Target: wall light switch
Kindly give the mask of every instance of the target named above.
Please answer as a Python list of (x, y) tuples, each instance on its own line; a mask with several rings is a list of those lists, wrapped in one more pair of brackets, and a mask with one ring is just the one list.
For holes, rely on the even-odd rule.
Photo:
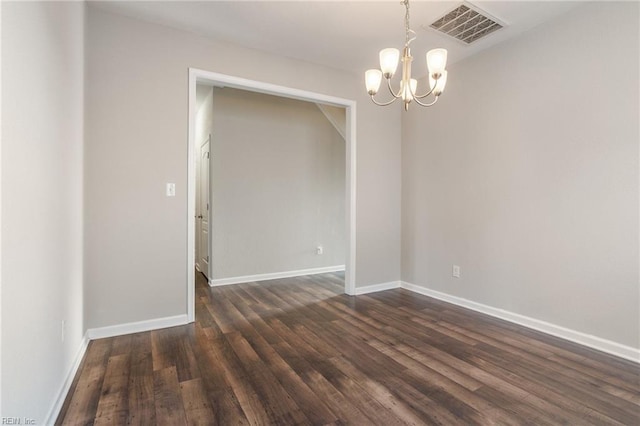
[(167, 183), (166, 186), (166, 196), (169, 197), (174, 197), (175, 195), (175, 183)]
[(460, 278), (461, 270), (460, 266), (456, 265), (453, 265), (452, 270), (452, 276), (456, 278)]
[(322, 255), (323, 253), (323, 246), (317, 246), (316, 250), (316, 254), (318, 255)]

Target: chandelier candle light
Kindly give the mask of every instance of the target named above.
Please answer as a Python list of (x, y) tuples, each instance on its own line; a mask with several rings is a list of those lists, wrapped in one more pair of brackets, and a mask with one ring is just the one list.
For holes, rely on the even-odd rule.
[[(430, 91), (422, 95), (416, 95), (417, 81), (411, 77), (411, 63), (414, 59), (411, 55), (409, 45), (415, 38), (415, 32), (410, 29), (409, 18), (409, 0), (404, 0), (400, 3), (406, 7), (405, 22), (405, 44), (402, 55), (402, 79), (400, 85), (400, 89), (397, 93), (392, 89), (391, 80), (397, 69), (399, 57), (399, 50), (394, 48), (387, 48), (380, 51), (380, 70), (376, 69), (367, 70), (365, 74), (366, 89), (372, 100), (376, 105), (383, 106), (389, 105), (401, 97), (404, 104), (404, 109), (408, 110), (410, 102), (414, 101), (421, 106), (428, 107), (434, 105), (444, 90), (447, 79), (446, 63), (447, 59), (447, 50), (442, 48), (433, 49), (426, 53), (426, 57), (429, 76)], [(383, 76), (386, 80), (388, 87), (393, 99), (387, 102), (380, 103), (373, 97), (377, 94)], [(433, 94), (434, 100), (425, 104), (419, 100)]]

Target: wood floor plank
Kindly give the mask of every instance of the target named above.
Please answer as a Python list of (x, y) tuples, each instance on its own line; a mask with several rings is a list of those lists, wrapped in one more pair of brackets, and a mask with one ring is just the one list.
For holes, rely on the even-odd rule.
[(238, 333), (233, 333), (229, 335), (229, 342), (243, 364), (249, 375), (252, 379), (256, 391), (266, 403), (267, 412), (272, 414), (273, 424), (308, 424), (309, 420), (285, 389), (281, 385), (270, 370), (243, 336)]
[(205, 277), (196, 275), (196, 324), (92, 341), (55, 424), (72, 425), (104, 424), (165, 425), (407, 425), (439, 424), (444, 425), (640, 425), (640, 365), (508, 322), (401, 289), (380, 292), (354, 297), (344, 295), (344, 273), (334, 273), (209, 288)]
[[(431, 407), (429, 414), (436, 423), (453, 415), (460, 421), (477, 424), (485, 422), (485, 416), (488, 415), (499, 420), (503, 424), (515, 424), (506, 413), (502, 412), (499, 407), (495, 407), (490, 401), (484, 401), (476, 397), (470, 392), (446, 378), (434, 372), (429, 373), (427, 368), (420, 371), (410, 371), (400, 363), (397, 356), (391, 356), (387, 353), (371, 350), (365, 347), (361, 347), (341, 337), (342, 333), (338, 330), (332, 330), (327, 333), (334, 333), (331, 337), (325, 334), (324, 339), (335, 339), (336, 344), (349, 349), (350, 354), (360, 360), (360, 364), (370, 363), (367, 374), (380, 380), (390, 382), (400, 378), (402, 383), (394, 383), (394, 388), (403, 384), (410, 394), (421, 393), (431, 402), (427, 405)], [(463, 394), (464, 398), (456, 398), (455, 394)]]
[(85, 366), (86, 368), (88, 354), (86, 352), (85, 355), (81, 361), (78, 367), (78, 371), (72, 382), (70, 387), (69, 392), (65, 400), (58, 416), (54, 424), (57, 426), (61, 424), (66, 414), (70, 413), (70, 407), (72, 399), (71, 396), (75, 393), (78, 388), (78, 384), (81, 378), (87, 377), (82, 375), (82, 372), (85, 371)]
[(217, 334), (210, 327), (202, 330), (204, 338), (200, 339), (196, 352), (199, 356), (203, 381), (216, 418), (216, 424), (223, 425), (229, 424), (242, 425), (249, 424), (253, 425), (260, 424), (268, 417), (265, 407), (248, 380), (245, 372), (225, 337)]
[(176, 368), (173, 366), (154, 371), (155, 408), (156, 410), (156, 424), (161, 425), (173, 425), (186, 424), (187, 420), (181, 394)]
[[(571, 398), (577, 402), (587, 402), (591, 406), (600, 406), (605, 405), (609, 406), (607, 412), (624, 422), (638, 417), (634, 412), (636, 407), (629, 405), (622, 398), (616, 401), (617, 405), (625, 404), (628, 411), (622, 411), (608, 403), (604, 402), (584, 391), (588, 386), (575, 380), (568, 380), (566, 376), (566, 370), (560, 370), (553, 363), (549, 363), (536, 352), (530, 353), (504, 343), (492, 337), (466, 330), (465, 332), (477, 339), (482, 341), (476, 354), (484, 353), (485, 357), (490, 357), (497, 347), (503, 350), (500, 357), (493, 357), (494, 362), (505, 364), (508, 359), (512, 360), (511, 366), (519, 368), (515, 373), (526, 378), (531, 378), (528, 382), (534, 382), (551, 389), (545, 392), (557, 393), (559, 390), (561, 394), (568, 395), (563, 399)], [(608, 399), (607, 394), (603, 392), (598, 392), (599, 398)], [(601, 421), (611, 421), (609, 417), (603, 417)], [(460, 326), (450, 326), (460, 330)], [(450, 352), (454, 349), (448, 346)], [(593, 409), (586, 412), (593, 413)]]
[(263, 321), (257, 313), (252, 311), (251, 307), (243, 303), (245, 299), (236, 298), (231, 300), (244, 317), (251, 320), (249, 328), (243, 328), (242, 332), (258, 355), (263, 359), (277, 379), (299, 407), (304, 407), (304, 411), (312, 424), (330, 424), (339, 420), (324, 403), (319, 396), (314, 393), (288, 362), (290, 358), (283, 358), (280, 351), (276, 350), (276, 345), (282, 342), (282, 338)]
[(535, 396), (535, 391), (542, 389), (543, 393), (546, 389), (533, 386), (512, 373), (505, 376), (498, 375), (493, 371), (488, 371), (464, 358), (448, 353), (437, 348), (426, 345), (419, 340), (406, 335), (390, 327), (386, 331), (397, 336), (403, 342), (397, 345), (398, 349), (408, 353), (416, 351), (432, 359), (441, 361), (482, 383), (488, 387), (509, 396), (514, 400), (522, 401), (526, 400), (528, 405), (532, 406), (535, 410), (569, 420), (574, 424), (582, 423), (579, 417), (572, 415), (570, 411), (559, 407), (541, 397)]
[[(380, 419), (387, 424), (392, 424), (398, 422), (409, 425), (420, 425), (425, 423), (424, 419), (400, 398), (396, 397), (390, 390), (381, 383), (369, 377), (350, 362), (342, 357), (336, 357), (330, 359), (331, 364), (337, 368), (346, 376), (350, 378), (377, 402), (393, 414), (396, 420), (388, 420), (382, 416)], [(376, 414), (380, 412), (376, 410)]]
[(131, 362), (129, 378), (129, 382), (128, 405), (129, 409), (126, 424), (137, 425), (148, 425), (156, 423), (153, 367), (151, 341), (151, 333), (139, 333), (132, 335), (131, 348)]
[(500, 328), (494, 325), (487, 325), (482, 328), (481, 334), (492, 339), (503, 343), (517, 349), (519, 353), (532, 353), (545, 360), (554, 359), (557, 363), (550, 363), (548, 367), (556, 367), (556, 373), (561, 374), (569, 374), (575, 372), (573, 378), (588, 379), (591, 377), (598, 379), (602, 382), (606, 382), (616, 386), (626, 388), (630, 383), (633, 388), (634, 386), (633, 382), (628, 382), (633, 379), (634, 374), (622, 374), (619, 371), (613, 375), (609, 368), (609, 373), (604, 373), (609, 367), (575, 354), (563, 348), (553, 346), (544, 342), (530, 339), (523, 336), (518, 333), (513, 333), (509, 335), (504, 335), (500, 332)]
[(185, 381), (180, 383), (180, 391), (188, 425), (209, 425), (213, 423), (215, 418), (212, 407), (208, 400), (206, 391), (201, 378)]
[(195, 326), (189, 325), (186, 333), (183, 331), (177, 339), (175, 362), (179, 382), (183, 382), (200, 378), (200, 372), (199, 365), (194, 353), (193, 348), (195, 344)]
[(324, 376), (314, 369), (307, 369), (302, 377), (317, 394), (323, 395), (323, 397), (331, 407), (340, 420), (337, 424), (376, 424), (373, 418), (373, 413), (366, 413), (354, 405), (351, 401), (348, 395), (345, 395), (341, 392)]
[(175, 355), (177, 351), (177, 347), (179, 343), (177, 338), (179, 335), (175, 328), (155, 330), (151, 332), (152, 353), (153, 365), (154, 371), (171, 367), (175, 367)]
[[(321, 353), (318, 346), (323, 345), (312, 345), (300, 338), (300, 328), (293, 330), (275, 319), (272, 324), (277, 333), (283, 336), (283, 342), (273, 346), (276, 350), (287, 362), (291, 367), (313, 390), (320, 400), (324, 398), (329, 392), (334, 402), (329, 408), (342, 419), (366, 419), (365, 410), (353, 404), (342, 391), (341, 380), (347, 375), (339, 375), (339, 370), (329, 363), (329, 358)], [(336, 401), (342, 401), (338, 405)]]
[(70, 401), (67, 410), (59, 414), (59, 423), (72, 425), (81, 424), (89, 424), (94, 422), (100, 399), (102, 386), (105, 378), (105, 374), (109, 357), (113, 343), (113, 339), (101, 339), (90, 342), (85, 355), (85, 361), (83, 369), (77, 373), (80, 375), (77, 385), (67, 397)]
[[(94, 425), (106, 425), (121, 424), (125, 423), (129, 411), (128, 402), (130, 362), (130, 354), (122, 354), (109, 357), (102, 388), (101, 394)], [(126, 340), (130, 342), (131, 338)]]
[(352, 334), (358, 334), (365, 339), (376, 339), (379, 343), (369, 341), (368, 343), (375, 346), (379, 350), (384, 353), (385, 349), (394, 349), (405, 355), (403, 364), (408, 368), (421, 368), (420, 364), (436, 371), (472, 391), (481, 387), (482, 383), (451, 367), (430, 357), (425, 356), (421, 353), (415, 350), (410, 350), (405, 345), (403, 352), (397, 345), (399, 344), (398, 340), (380, 332), (383, 327), (380, 325), (374, 325), (369, 321), (360, 321), (347, 318), (342, 326), (348, 328), (351, 324), (366, 334), (364, 336), (356, 331), (351, 331)]
[[(317, 328), (313, 325), (308, 325), (323, 340), (328, 341), (341, 349), (341, 356), (350, 359), (357, 359), (359, 367), (367, 376), (382, 383), (395, 392), (400, 392), (403, 388), (405, 395), (420, 393), (412, 386), (416, 383), (407, 383), (406, 367), (384, 354), (377, 353), (354, 343), (344, 338), (342, 333), (338, 330), (325, 330)], [(425, 396), (432, 393), (437, 389), (430, 387), (429, 383), (418, 383), (418, 387), (423, 388)], [(396, 380), (397, 377), (403, 377), (401, 381)], [(431, 420), (437, 421), (436, 417)], [(444, 417), (443, 413), (440, 417)]]

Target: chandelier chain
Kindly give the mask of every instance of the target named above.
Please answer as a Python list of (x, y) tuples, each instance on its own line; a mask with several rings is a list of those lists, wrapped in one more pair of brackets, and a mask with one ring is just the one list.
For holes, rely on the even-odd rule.
[[(415, 33), (410, 27), (410, 9), (409, 0), (402, 0), (401, 3), (405, 6), (406, 10), (405, 17), (405, 46), (409, 46), (410, 43), (416, 38)], [(413, 34), (413, 37), (410, 37), (410, 34)]]

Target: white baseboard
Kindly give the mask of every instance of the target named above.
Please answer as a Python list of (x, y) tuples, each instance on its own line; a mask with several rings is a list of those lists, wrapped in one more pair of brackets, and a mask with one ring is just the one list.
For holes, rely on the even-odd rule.
[(59, 415), (73, 381), (78, 371), (79, 367), (88, 347), (89, 339), (87, 334), (85, 334), (82, 339), (70, 369), (67, 373), (62, 385), (58, 392), (55, 400), (46, 417), (44, 424), (47, 425), (53, 425)]
[(402, 281), (401, 287), (408, 290), (479, 312), (530, 328), (536, 330), (604, 352), (638, 363), (640, 363), (640, 349), (635, 348), (581, 332), (543, 321), (479, 303), (455, 296), (429, 289), (425, 287)]
[(104, 327), (89, 329), (87, 333), (89, 339), (92, 340), (142, 332), (188, 324), (188, 319), (186, 314), (174, 316), (122, 324)]
[(389, 282), (355, 288), (355, 295), (362, 295), (370, 293), (393, 289), (400, 288), (402, 283), (399, 281), (392, 281)]
[(241, 276), (209, 280), (209, 284), (211, 287), (235, 284), (261, 281), (309, 275), (319, 274), (342, 271), (345, 271), (345, 265), (338, 265), (334, 266), (315, 268), (281, 272), (242, 276)]

